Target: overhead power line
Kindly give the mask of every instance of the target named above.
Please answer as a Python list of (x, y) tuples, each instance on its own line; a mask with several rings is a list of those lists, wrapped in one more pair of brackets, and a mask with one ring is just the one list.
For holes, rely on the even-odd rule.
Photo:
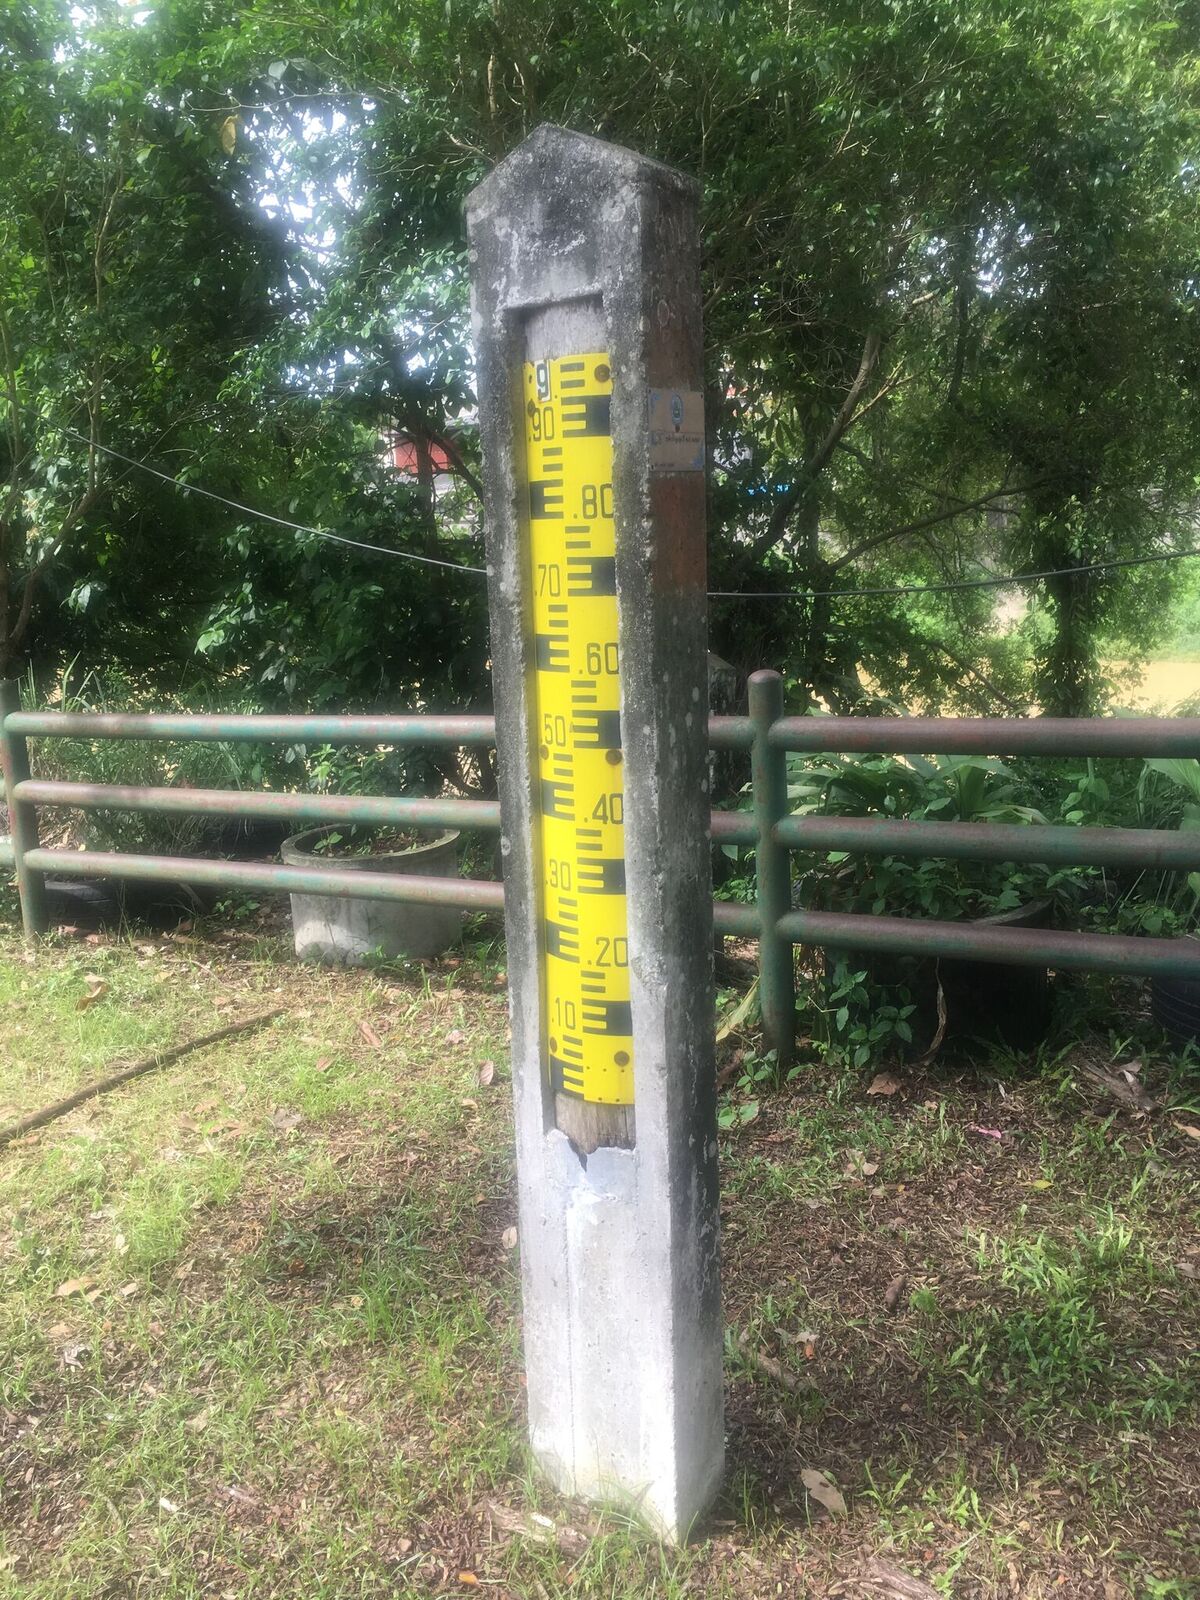
[[(1200, 556), (1200, 549), (1187, 549), (1028, 572), (927, 584), (820, 590), (809, 589), (730, 591), (708, 591), (709, 599), (791, 599), (795, 600), (887, 598), (1017, 586), (1049, 579), (1170, 562)], [(287, 519), (245, 504), (198, 485), (192, 484), (114, 449), (93, 442), (77, 430), (61, 424), (47, 424), (51, 429), (69, 436), (95, 450), (169, 484), (184, 493), (197, 495), (259, 520), (368, 553), (485, 577), (484, 568), (381, 546)]]
[(58, 431), (68, 435), (107, 456), (121, 461), (175, 487), (185, 493), (197, 495), (224, 505), (241, 513), (294, 531), (311, 535), (330, 542), (384, 556), (456, 571), (485, 576), (485, 569), (465, 564), (377, 545), (290, 520), (241, 503), (208, 489), (187, 482), (109, 447), (90, 441), (86, 436), (67, 426), (50, 424)]
[(767, 599), (872, 598), (1015, 586), (1051, 578), (1148, 565), (1200, 556), (1200, 548), (1180, 551), (1161, 552), (1139, 557), (1120, 558), (1068, 567), (940, 583), (871, 588), (857, 588), (833, 590), (746, 591), (709, 591), (708, 598)]

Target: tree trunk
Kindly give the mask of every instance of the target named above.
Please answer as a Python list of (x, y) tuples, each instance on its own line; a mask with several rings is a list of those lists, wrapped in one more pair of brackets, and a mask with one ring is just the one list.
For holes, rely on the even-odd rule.
[[(1064, 717), (1085, 717), (1094, 712), (1098, 663), (1095, 646), (1096, 622), (1094, 600), (1094, 576), (1089, 573), (1064, 573), (1045, 581), (1054, 603), (1054, 634), (1048, 650), (1036, 673), (1035, 680), (1039, 705), (1045, 715)], [(1078, 563), (1079, 558), (1064, 557), (1060, 554), (1053, 565), (1066, 566)]]

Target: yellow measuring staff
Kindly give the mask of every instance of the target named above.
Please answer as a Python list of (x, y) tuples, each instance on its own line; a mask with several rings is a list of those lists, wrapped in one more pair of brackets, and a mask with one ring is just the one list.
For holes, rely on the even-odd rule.
[(525, 364), (524, 374), (537, 737), (544, 966), (544, 1032), (552, 1087), (591, 1103), (618, 1105), (634, 1103), (624, 846), (624, 806), (610, 420), (611, 372), (607, 354), (592, 352)]

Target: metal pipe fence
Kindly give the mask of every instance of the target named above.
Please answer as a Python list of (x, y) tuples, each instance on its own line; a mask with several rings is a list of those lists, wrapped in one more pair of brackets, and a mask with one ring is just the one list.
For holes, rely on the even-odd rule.
[[(711, 748), (750, 756), (750, 810), (712, 812), (712, 841), (755, 847), (755, 903), (713, 902), (714, 930), (759, 941), (760, 1006), (767, 1041), (786, 1062), (795, 1040), (795, 945), (1200, 979), (1200, 942), (793, 909), (792, 852), (844, 852), (1044, 864), (1192, 871), (1200, 869), (1200, 832), (790, 815), (786, 763), (789, 752), (1083, 756), (1195, 756), (1200, 754), (1200, 718), (992, 719), (795, 717), (783, 716), (783, 681), (771, 671), (750, 677), (748, 716), (713, 716), (708, 723)], [(368, 797), (113, 785), (40, 780), (31, 774), (29, 739), (234, 741), (484, 748), (495, 746), (495, 722), (488, 716), (121, 715), (22, 711), (17, 684), (0, 684), (0, 754), (11, 839), (0, 842), (0, 865), (15, 869), (25, 932), (34, 936), (48, 929), (45, 878), (51, 872), (251, 890), (447, 904), (478, 912), (503, 908), (503, 885), (485, 880), (435, 878), (206, 859), (42, 848), (37, 815), (41, 808), (97, 809), (276, 820), (499, 832), (501, 819), (498, 802), (449, 798)]]
[[(1035, 755), (1051, 757), (1200, 756), (1200, 718), (1005, 719), (788, 717), (776, 714), (783, 694), (778, 674), (760, 671), (749, 679), (751, 717), (722, 719), (716, 736), (726, 750), (750, 746), (755, 753), (756, 808), (750, 840), (771, 839), (766, 870), (775, 877), (768, 898), (774, 906), (791, 890), (790, 852), (794, 849), (969, 858), (1055, 865), (1066, 864), (1195, 870), (1200, 866), (1200, 833), (915, 821), (869, 818), (793, 817), (787, 811), (786, 778), (788, 753)], [(785, 943), (890, 955), (915, 955), (1200, 980), (1200, 942), (909, 918), (789, 909), (769, 920), (764, 916), (761, 864), (757, 905), (718, 918), (718, 927), (756, 937), (773, 952)], [(794, 1047), (795, 965), (760, 957), (761, 1008), (767, 1042), (786, 1063)], [(747, 839), (746, 824), (721, 822), (715, 834)]]
[(356, 744), (465, 748), (494, 746), (496, 725), (492, 716), (348, 716), (62, 713), (21, 711), (18, 685), (0, 684), (0, 756), (12, 837), (6, 853), (17, 876), (24, 930), (31, 937), (48, 929), (44, 879), (50, 873), (246, 890), (452, 905), (476, 912), (503, 908), (503, 885), (486, 880), (339, 870), (335, 863), (312, 869), (198, 858), (41, 848), (38, 825), (38, 807), (144, 812), (287, 821), (305, 826), (326, 823), (402, 826), (414, 830), (474, 829), (495, 833), (501, 827), (499, 802), (448, 798), (377, 797), (114, 785), (38, 780), (30, 776), (29, 738), (57, 739), (279, 742), (342, 746)]
[(437, 829), (470, 828), (497, 833), (500, 828), (500, 806), (496, 801), (437, 798), (346, 796), (88, 784), (75, 782), (23, 780), (13, 788), (17, 803), (88, 810), (111, 810), (285, 821), (298, 824), (338, 823)]

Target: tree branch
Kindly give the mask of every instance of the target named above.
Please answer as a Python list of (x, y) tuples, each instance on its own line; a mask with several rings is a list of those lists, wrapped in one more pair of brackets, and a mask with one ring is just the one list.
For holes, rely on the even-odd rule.
[(100, 492), (99, 484), (94, 481), (66, 514), (58, 534), (26, 574), (19, 611), (7, 640), (8, 649), (10, 656), (20, 648), (30, 621), (37, 584), (42, 574), (58, 556), (77, 525), (93, 508), (99, 498)]
[(482, 482), (466, 464), (456, 441), (449, 435), (445, 435), (430, 427), (426, 430), (431, 441), (443, 449), (458, 474), (482, 503), (484, 496)]
[(796, 482), (775, 508), (766, 531), (752, 546), (749, 554), (752, 561), (759, 561), (782, 537), (794, 512), (815, 479), (828, 463), (840, 440), (856, 420), (856, 408), (882, 349), (882, 335), (875, 329), (867, 334), (857, 372), (827, 433), (799, 470)]
[(882, 335), (873, 329), (866, 337), (858, 371), (826, 436), (805, 465), (806, 475), (810, 478), (816, 477), (827, 464), (840, 440), (854, 422), (859, 399), (876, 364), (882, 348)]
[(863, 541), (846, 552), (830, 564), (830, 572), (836, 572), (870, 551), (893, 540), (918, 532), (978, 509), (1000, 498), (1027, 493), (1043, 484), (1047, 479), (1039, 479), (1019, 487), (1002, 486), (972, 501), (936, 512), (910, 523)]
[(968, 508), (969, 502), (942, 489), (929, 485), (910, 475), (899, 472), (893, 467), (874, 460), (850, 441), (841, 440), (837, 449), (850, 455), (873, 473), (890, 478), (896, 482), (908, 484), (930, 498), (952, 504), (961, 509)]

